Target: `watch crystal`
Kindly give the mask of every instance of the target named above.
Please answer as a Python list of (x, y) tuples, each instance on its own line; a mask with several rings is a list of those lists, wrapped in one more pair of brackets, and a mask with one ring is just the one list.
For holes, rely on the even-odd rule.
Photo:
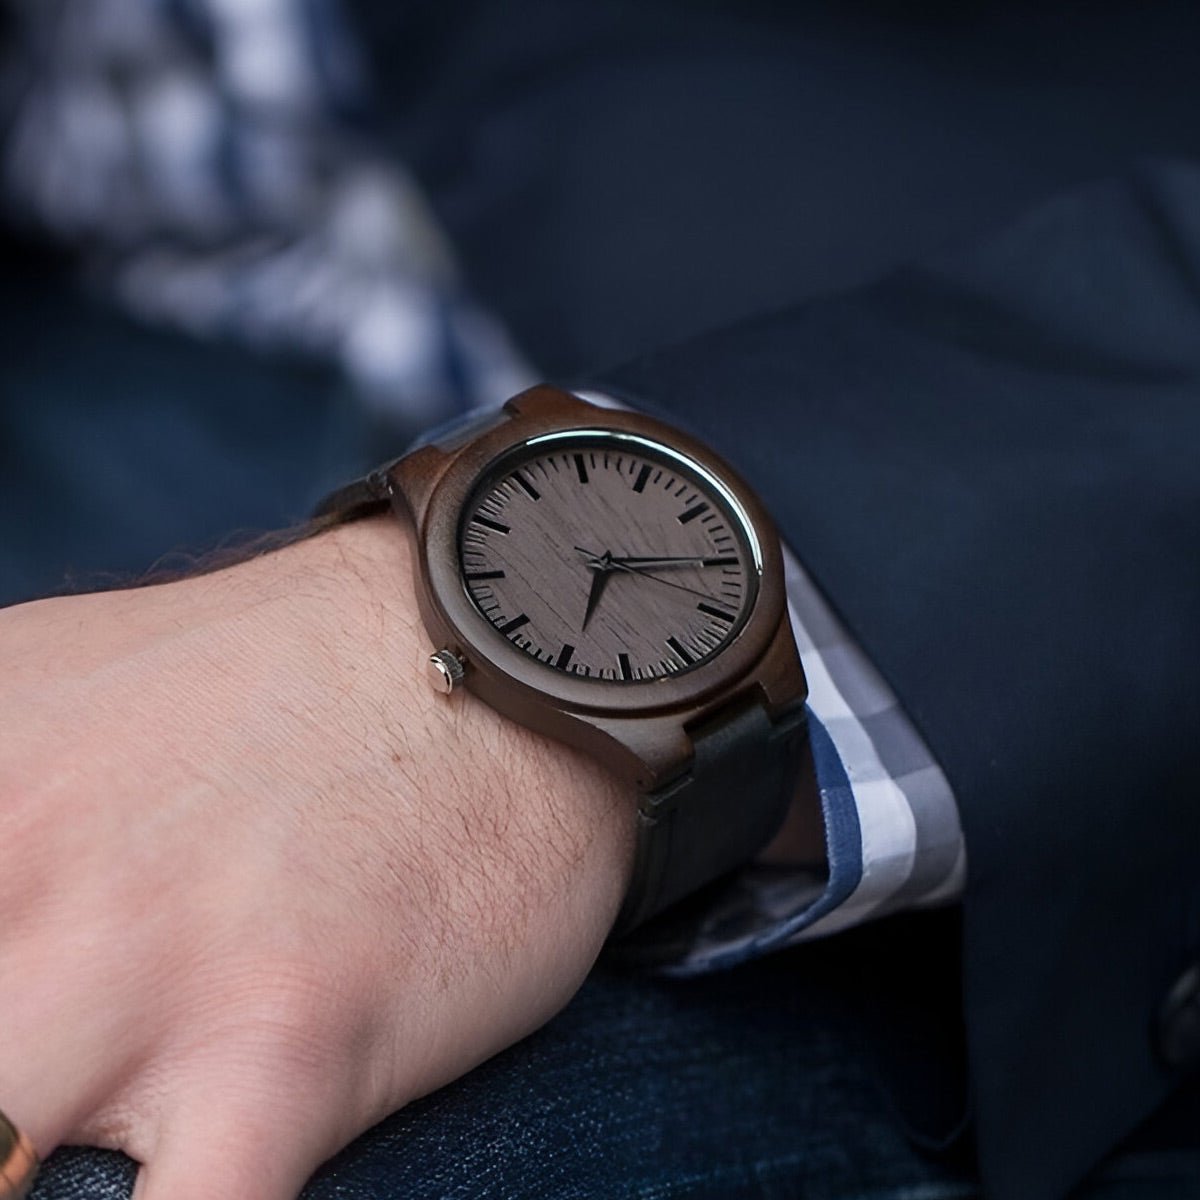
[(698, 464), (671, 449), (629, 435), (597, 433), (540, 438), (507, 456), (483, 478), (464, 510), (458, 539), (463, 586), (480, 612), (503, 637), (546, 666), (581, 677), (635, 683), (659, 679), (695, 668), (722, 650), (740, 632), (757, 596), (759, 566), (748, 524), (727, 488)]

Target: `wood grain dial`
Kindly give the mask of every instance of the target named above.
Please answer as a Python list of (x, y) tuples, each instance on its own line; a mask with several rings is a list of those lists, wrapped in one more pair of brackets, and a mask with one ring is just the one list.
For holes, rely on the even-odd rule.
[(486, 474), (467, 502), (460, 524), (459, 553), (464, 587), (481, 614), (510, 642), (549, 667), (582, 677), (640, 683), (692, 669), (719, 652), (741, 629), (756, 599), (760, 567), (751, 530), (729, 490), (695, 463), (667, 447), (630, 435), (593, 433), (540, 438), (509, 455)]

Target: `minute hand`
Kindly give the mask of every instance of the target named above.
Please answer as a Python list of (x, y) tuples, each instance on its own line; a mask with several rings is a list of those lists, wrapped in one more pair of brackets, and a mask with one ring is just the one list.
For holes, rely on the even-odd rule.
[(648, 569), (657, 567), (690, 566), (706, 567), (717, 566), (737, 566), (739, 559), (735, 556), (712, 556), (706, 557), (684, 556), (611, 556), (611, 563)]
[(662, 585), (676, 589), (699, 597), (714, 604), (721, 604), (720, 598), (694, 588), (652, 574), (644, 567), (631, 565), (628, 561), (620, 559), (609, 559), (611, 568), (623, 571)]

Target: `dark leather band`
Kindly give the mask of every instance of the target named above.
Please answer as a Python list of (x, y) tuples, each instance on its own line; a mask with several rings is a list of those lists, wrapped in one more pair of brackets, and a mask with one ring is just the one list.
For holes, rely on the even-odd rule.
[(508, 413), (503, 409), (490, 409), (455, 418), (429, 431), (410, 445), (405, 454), (384, 464), (362, 477), (332, 492), (319, 502), (313, 513), (315, 520), (331, 523), (347, 521), (382, 511), (389, 506), (393, 488), (388, 477), (395, 465), (404, 457), (427, 445), (433, 445), (448, 452), (508, 419)]
[(635, 865), (631, 885), (613, 931), (615, 938), (637, 927), (672, 904), (743, 863), (768, 844), (781, 825), (793, 799), (812, 782), (812, 769), (804, 705), (797, 705), (772, 719), (758, 701), (722, 710), (692, 730), (694, 758), (685, 775), (640, 798)]
[(324, 497), (312, 512), (315, 520), (332, 523), (342, 523), (383, 511), (390, 506), (391, 488), (388, 478), (388, 473), (398, 460), (393, 460), (362, 477), (338, 489)]

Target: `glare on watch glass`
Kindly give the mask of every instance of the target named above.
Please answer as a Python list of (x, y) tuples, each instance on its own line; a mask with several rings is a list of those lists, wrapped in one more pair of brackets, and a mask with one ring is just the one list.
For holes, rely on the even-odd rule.
[(758, 585), (757, 566), (741, 521), (708, 478), (648, 444), (635, 440), (596, 439), (579, 443), (551, 441), (509, 458), (477, 489), (464, 511), (460, 535), (460, 563), (467, 592), (487, 620), (514, 645), (548, 666), (582, 677), (631, 682), (653, 680), (693, 668), (722, 649), (739, 631), (753, 605)]

